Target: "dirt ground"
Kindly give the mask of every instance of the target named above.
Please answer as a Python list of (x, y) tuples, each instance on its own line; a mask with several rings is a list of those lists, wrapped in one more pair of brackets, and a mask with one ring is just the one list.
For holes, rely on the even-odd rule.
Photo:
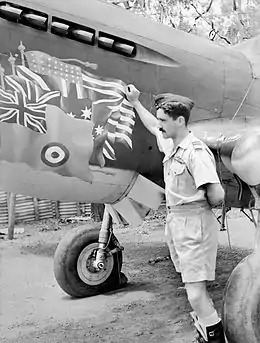
[[(8, 241), (4, 236), (0, 239), (1, 259), (1, 320), (1, 343), (43, 343), (47, 342), (60, 343), (98, 343), (102, 342), (109, 343), (148, 343), (189, 343), (193, 341), (194, 334), (189, 315), (190, 308), (184, 291), (177, 288), (182, 286), (180, 278), (174, 271), (171, 261), (167, 260), (152, 264), (149, 260), (168, 255), (168, 250), (164, 240), (164, 215), (163, 210), (153, 214), (140, 226), (134, 229), (129, 227), (115, 229), (116, 236), (125, 248), (123, 270), (130, 282), (127, 287), (117, 291), (84, 299), (73, 299), (66, 295), (58, 286), (53, 274), (53, 255), (59, 241), (75, 224), (61, 224), (53, 220), (28, 224), (22, 223), (16, 226), (25, 228), (24, 234), (17, 234), (14, 241)], [(248, 220), (246, 229), (239, 216), (230, 220), (234, 236), (235, 245), (230, 249), (227, 244), (227, 231), (220, 232), (220, 245), (218, 254), (217, 273), (216, 280), (220, 287), (210, 287), (210, 293), (218, 310), (220, 310), (225, 284), (234, 266), (249, 253), (253, 240), (252, 226)], [(247, 237), (246, 249), (240, 247), (243, 237)], [(242, 227), (238, 234), (239, 222)], [(89, 221), (87, 225), (91, 226), (93, 222)], [(250, 235), (252, 241), (247, 241)]]

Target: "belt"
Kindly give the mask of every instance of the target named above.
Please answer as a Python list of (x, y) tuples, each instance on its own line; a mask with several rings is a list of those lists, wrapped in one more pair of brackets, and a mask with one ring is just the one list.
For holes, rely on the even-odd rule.
[(182, 212), (189, 213), (190, 211), (192, 212), (200, 210), (203, 210), (210, 209), (210, 207), (208, 203), (206, 202), (202, 202), (204, 203), (191, 203), (174, 206), (167, 206), (167, 209), (168, 213), (178, 213)]

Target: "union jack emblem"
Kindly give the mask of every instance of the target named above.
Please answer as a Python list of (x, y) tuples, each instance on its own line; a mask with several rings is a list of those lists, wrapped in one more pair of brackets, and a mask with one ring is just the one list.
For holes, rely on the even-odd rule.
[(32, 82), (15, 76), (6, 76), (5, 78), (7, 89), (0, 89), (0, 122), (13, 123), (26, 127), (36, 132), (44, 134), (47, 132), (46, 120), (45, 116), (46, 112), (46, 106), (49, 104), (55, 104), (59, 103), (60, 93), (59, 91), (44, 91)]

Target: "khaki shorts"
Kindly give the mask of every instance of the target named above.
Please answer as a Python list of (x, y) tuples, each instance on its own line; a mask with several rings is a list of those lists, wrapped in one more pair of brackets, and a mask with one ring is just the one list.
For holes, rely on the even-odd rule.
[(165, 229), (166, 239), (169, 247), (171, 258), (174, 264), (176, 271), (181, 273), (183, 282), (186, 283), (190, 282), (209, 281), (215, 280), (216, 259), (218, 244), (218, 222), (211, 209), (209, 208), (201, 208), (197, 209), (179, 209), (168, 212)]

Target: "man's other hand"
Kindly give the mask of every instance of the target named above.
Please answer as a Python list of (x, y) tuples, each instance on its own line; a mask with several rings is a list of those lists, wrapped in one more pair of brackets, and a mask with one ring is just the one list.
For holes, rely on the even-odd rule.
[(134, 85), (131, 84), (126, 86), (126, 90), (125, 90), (128, 101), (134, 106), (139, 102), (139, 98), (140, 92)]

